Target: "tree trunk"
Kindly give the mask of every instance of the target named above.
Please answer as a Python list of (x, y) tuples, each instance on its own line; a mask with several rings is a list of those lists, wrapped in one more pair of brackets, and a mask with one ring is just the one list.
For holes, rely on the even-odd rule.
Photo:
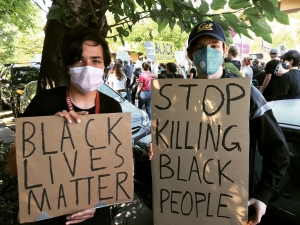
[[(106, 10), (99, 10), (107, 5), (107, 0), (64, 0), (68, 3), (69, 11), (72, 16), (68, 16), (69, 27), (63, 24), (63, 22), (55, 20), (48, 20), (46, 25), (45, 32), (45, 36), (44, 45), (42, 53), (42, 57), (40, 74), (38, 82), (37, 93), (41, 90), (46, 89), (57, 87), (69, 84), (70, 81), (68, 73), (68, 69), (64, 63), (62, 57), (60, 50), (60, 43), (62, 38), (69, 29), (78, 25), (83, 26), (89, 27), (98, 31), (102, 34), (103, 37), (106, 37), (109, 29), (106, 18), (105, 14)], [(53, 0), (53, 5), (59, 5), (58, 0)]]
[(66, 85), (69, 83), (68, 71), (66, 66), (63, 61), (60, 50), (60, 42), (63, 36), (69, 29), (69, 28), (64, 25), (56, 20), (48, 20), (46, 25), (45, 32), (45, 36), (44, 45), (42, 53), (41, 67), (39, 79), (37, 92), (41, 91), (40, 90)]

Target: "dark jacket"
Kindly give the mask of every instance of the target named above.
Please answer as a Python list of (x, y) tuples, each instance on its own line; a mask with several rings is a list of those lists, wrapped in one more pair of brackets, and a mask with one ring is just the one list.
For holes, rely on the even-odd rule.
[[(252, 177), (254, 169), (254, 163), (256, 151), (256, 146), (258, 146), (259, 153), (263, 157), (261, 179), (256, 187), (252, 187), (252, 179), (249, 179), (249, 195), (267, 204), (271, 198), (278, 190), (277, 186), (287, 169), (289, 162), (289, 151), (283, 134), (274, 116), (272, 111), (267, 102), (257, 88), (251, 86), (249, 121), (250, 137), (249, 164), (249, 176)], [(227, 78), (238, 77), (234, 74), (230, 73), (224, 71), (222, 78)]]

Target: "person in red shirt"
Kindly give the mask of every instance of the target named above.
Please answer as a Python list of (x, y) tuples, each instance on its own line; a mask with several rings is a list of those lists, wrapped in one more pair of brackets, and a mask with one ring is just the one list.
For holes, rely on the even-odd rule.
[(146, 111), (148, 115), (150, 120), (151, 120), (152, 116), (151, 109), (151, 82), (152, 76), (150, 72), (149, 71), (150, 65), (146, 62), (142, 64), (142, 66), (143, 72), (139, 75), (137, 92), (136, 93), (136, 97), (138, 100), (138, 108), (141, 109), (145, 104)]

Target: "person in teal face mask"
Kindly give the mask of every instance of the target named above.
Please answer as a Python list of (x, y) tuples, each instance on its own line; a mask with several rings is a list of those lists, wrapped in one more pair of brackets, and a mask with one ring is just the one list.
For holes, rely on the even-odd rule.
[[(251, 176), (249, 180), (249, 197), (248, 206), (254, 206), (255, 211), (254, 215), (249, 215), (248, 225), (252, 225), (260, 223), (262, 217), (265, 213), (270, 198), (278, 191), (277, 186), (287, 169), (289, 161), (289, 151), (282, 132), (267, 102), (257, 88), (251, 86), (250, 108), (249, 119), (250, 140), (249, 161), (249, 175)], [(220, 25), (212, 21), (206, 21), (198, 24), (193, 28), (189, 36), (188, 43), (187, 54), (189, 58), (195, 65), (199, 79), (208, 79), (231, 78), (238, 77), (237, 75), (227, 70), (224, 70), (222, 66), (227, 48), (225, 41), (225, 35), (223, 30)], [(254, 159), (256, 148), (256, 143), (258, 143), (260, 154), (264, 157), (263, 162), (261, 178), (257, 185), (252, 187), (252, 177), (254, 165)], [(150, 159), (153, 153), (150, 148)]]

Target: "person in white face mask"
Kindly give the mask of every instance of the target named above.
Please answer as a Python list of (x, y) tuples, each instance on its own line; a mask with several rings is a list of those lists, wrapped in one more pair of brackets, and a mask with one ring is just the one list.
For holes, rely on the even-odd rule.
[[(23, 114), (24, 117), (43, 116), (47, 116), (54, 115), (63, 117), (70, 123), (75, 122), (80, 123), (79, 115), (103, 113), (111, 113), (122, 112), (120, 104), (112, 98), (96, 90), (103, 82), (103, 71), (105, 67), (108, 67), (111, 61), (110, 53), (107, 42), (101, 36), (98, 32), (84, 27), (76, 27), (69, 31), (65, 36), (61, 44), (62, 48), (61, 51), (65, 63), (69, 68), (70, 84), (52, 89), (41, 91), (34, 97)], [(45, 220), (39, 222), (40, 225), (57, 224), (55, 225), (70, 224), (75, 224), (79, 223), (84, 225), (93, 224), (110, 225), (111, 223), (109, 207), (104, 207), (100, 209), (90, 209), (70, 215), (67, 215)], [(12, 176), (17, 176), (16, 159), (15, 142), (8, 156), (8, 161), (7, 170)]]

